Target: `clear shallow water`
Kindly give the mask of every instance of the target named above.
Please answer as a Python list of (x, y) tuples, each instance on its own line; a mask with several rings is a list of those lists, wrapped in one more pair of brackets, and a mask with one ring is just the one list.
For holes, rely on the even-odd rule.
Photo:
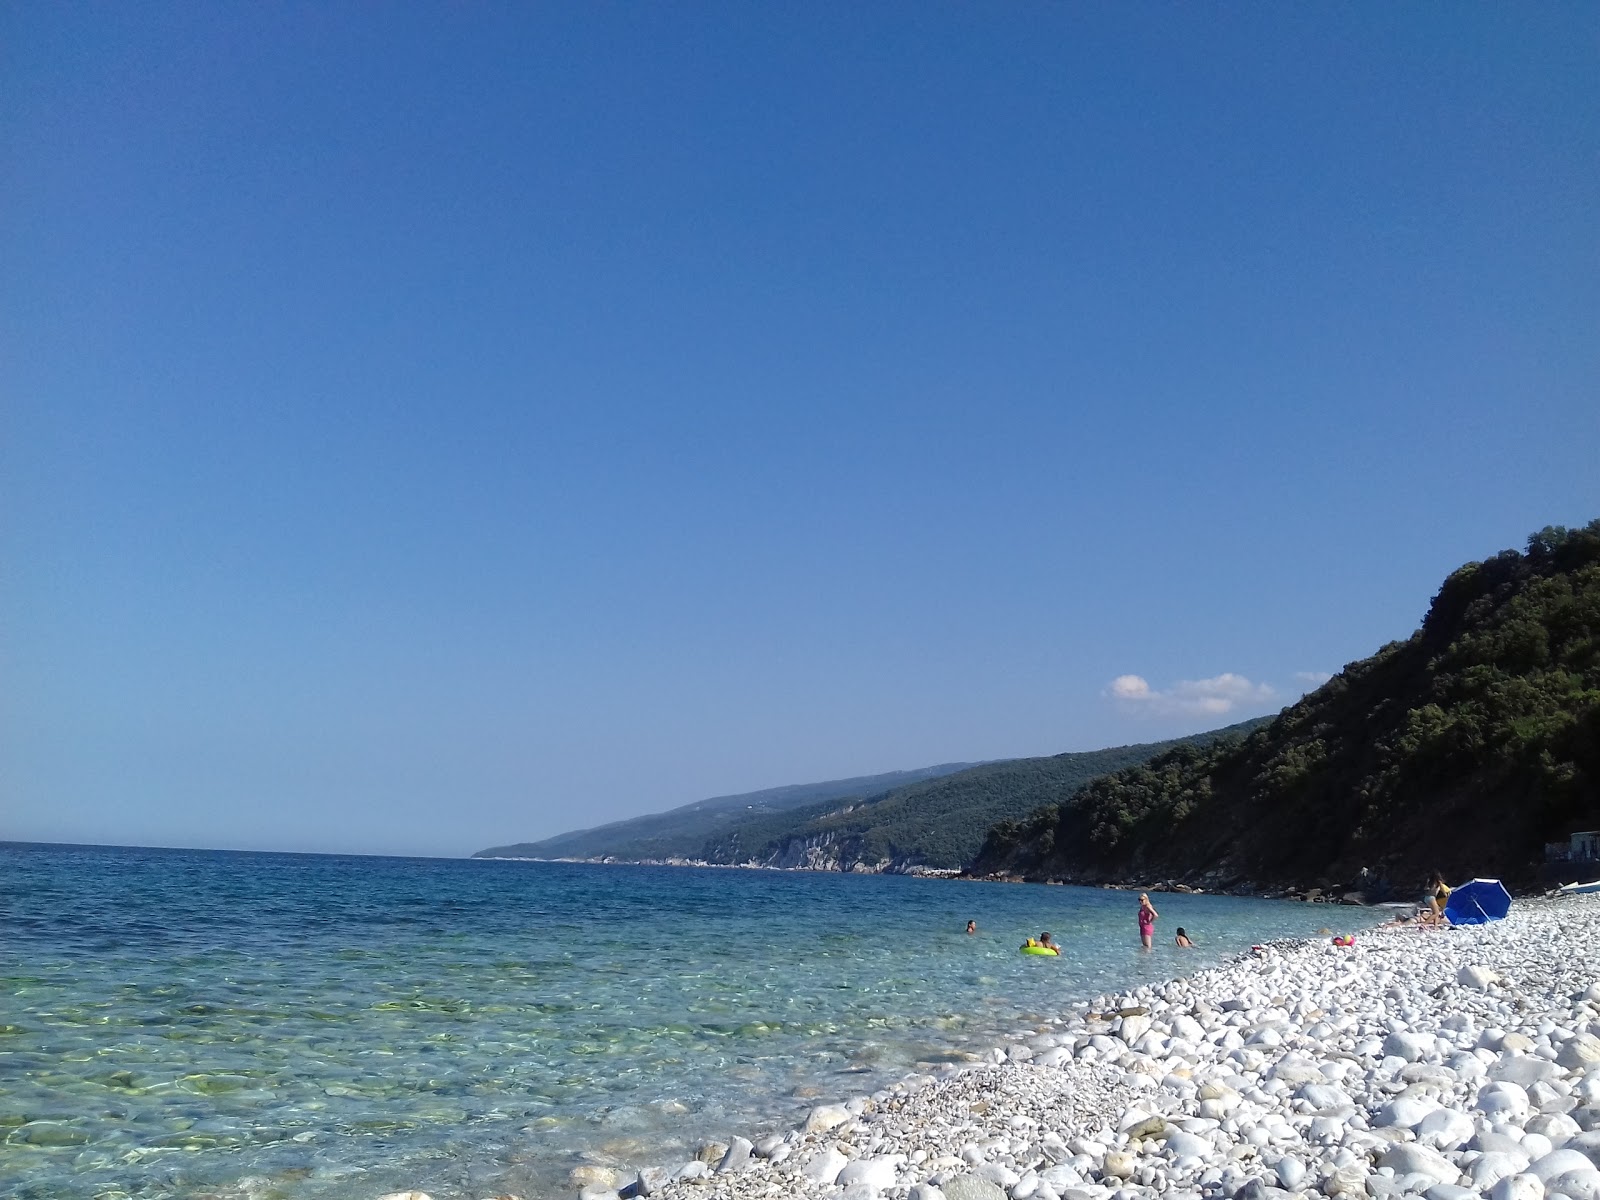
[[(566, 1194), (565, 1172), (583, 1157), (636, 1165), (682, 1161), (700, 1138), (782, 1127), (812, 1103), (869, 1092), (912, 1069), (984, 1049), (1000, 1034), (1099, 993), (1198, 969), (1265, 939), (1375, 923), (1360, 910), (1222, 897), (1158, 895), (1158, 946), (1146, 953), (1137, 944), (1134, 894), (1114, 891), (827, 874), (0, 844), (0, 1194), (27, 1200), (61, 1197), (363, 1197), (411, 1186), (445, 1197)], [(1068, 947), (1059, 960), (1022, 957), (1017, 944), (1046, 928)], [(1202, 944), (1182, 953), (1169, 943), (1179, 924)]]

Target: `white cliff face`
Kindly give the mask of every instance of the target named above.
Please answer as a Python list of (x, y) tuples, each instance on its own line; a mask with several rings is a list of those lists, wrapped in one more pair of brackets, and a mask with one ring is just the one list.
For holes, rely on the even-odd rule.
[[(863, 860), (850, 852), (835, 834), (816, 834), (805, 838), (790, 838), (777, 853), (750, 865), (780, 869), (794, 869), (824, 871), (847, 871), (861, 873), (881, 873), (896, 870), (896, 865), (889, 859)], [(902, 870), (911, 864), (900, 864)]]

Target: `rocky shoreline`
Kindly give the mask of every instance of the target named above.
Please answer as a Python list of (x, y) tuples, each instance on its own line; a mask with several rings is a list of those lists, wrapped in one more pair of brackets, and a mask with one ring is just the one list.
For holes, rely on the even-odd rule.
[[(761, 1200), (789, 1196), (833, 1200), (1270, 1200), (1296, 1196), (1517, 1200), (1600, 1200), (1600, 895), (1520, 901), (1506, 921), (1480, 927), (1383, 929), (1361, 934), (1350, 948), (1322, 939), (1261, 946), (1224, 966), (1098, 1001), (1016, 1035), (981, 1064), (910, 1078), (868, 1097), (813, 1109), (800, 1129), (703, 1145), (697, 1158), (677, 1167), (624, 1172), (599, 1164), (574, 1170), (571, 1189), (585, 1200)], [(384, 1200), (420, 1200), (421, 1193), (400, 1193)]]

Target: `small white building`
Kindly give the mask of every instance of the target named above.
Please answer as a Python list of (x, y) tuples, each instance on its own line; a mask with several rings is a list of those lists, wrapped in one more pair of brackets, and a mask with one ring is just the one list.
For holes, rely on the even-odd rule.
[(1600, 860), (1600, 830), (1573, 832), (1570, 837), (1568, 856), (1570, 861)]

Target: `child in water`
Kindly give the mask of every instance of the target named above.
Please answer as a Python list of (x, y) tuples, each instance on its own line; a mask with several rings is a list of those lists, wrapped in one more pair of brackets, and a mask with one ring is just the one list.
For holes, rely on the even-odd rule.
[(972, 935), (976, 933), (977, 929), (975, 920), (968, 920), (966, 928), (966, 933)]
[(1176, 930), (1175, 944), (1179, 947), (1193, 947), (1194, 944), (1187, 934), (1183, 927), (1178, 927)]

